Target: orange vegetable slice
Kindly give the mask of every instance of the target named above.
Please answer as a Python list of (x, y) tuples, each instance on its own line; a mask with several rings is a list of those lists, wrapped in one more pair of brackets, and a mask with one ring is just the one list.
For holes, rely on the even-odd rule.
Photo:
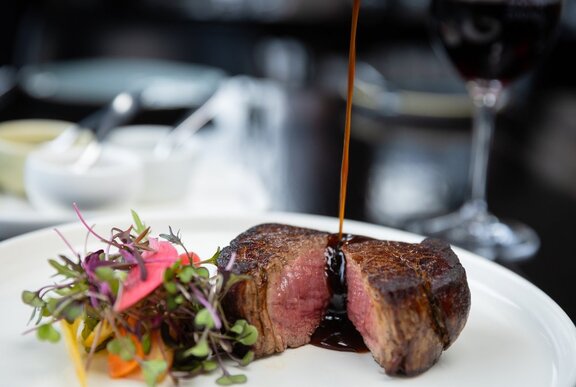
[[(124, 360), (119, 356), (108, 352), (108, 370), (110, 378), (120, 378), (125, 377), (139, 370), (140, 369), (139, 364), (136, 360)], [(136, 356), (142, 358), (144, 354), (144, 352), (141, 344), (135, 336), (129, 333), (129, 337), (134, 344), (136, 349)], [(120, 333), (124, 335), (125, 331)]]

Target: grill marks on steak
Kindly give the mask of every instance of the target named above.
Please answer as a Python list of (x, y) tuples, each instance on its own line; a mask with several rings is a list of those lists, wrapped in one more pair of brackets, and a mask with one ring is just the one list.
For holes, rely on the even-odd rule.
[(232, 271), (238, 274), (248, 274), (253, 279), (239, 283), (233, 287), (224, 301), (224, 306), (231, 317), (244, 318), (256, 327), (260, 334), (254, 349), (255, 354), (259, 357), (282, 351), (289, 347), (297, 347), (308, 343), (312, 334), (322, 318), (330, 298), (330, 293), (325, 275), (325, 260), (324, 253), (330, 234), (314, 230), (277, 224), (264, 224), (251, 228), (237, 237), (222, 251), (218, 261), (218, 267), (226, 267), (234, 252), (235, 259)]
[(470, 296), (464, 270), (448, 246), (439, 241), (426, 240), (420, 244), (384, 241), (362, 238), (361, 242), (345, 244), (342, 249), (347, 258), (348, 310), (349, 317), (364, 338), (376, 361), (390, 374), (416, 375), (428, 369), (437, 361), (441, 354), (458, 336), (466, 321), (470, 305)]
[[(346, 258), (347, 307), (348, 316), (361, 335), (376, 361), (391, 375), (416, 375), (430, 368), (439, 358), (443, 350), (451, 345), (464, 327), (470, 308), (470, 294), (464, 269), (448, 245), (441, 241), (428, 239), (419, 244), (384, 241), (361, 237), (352, 237), (339, 245)], [(224, 301), (224, 307), (231, 317), (245, 318), (258, 329), (260, 336), (253, 350), (258, 357), (306, 344), (323, 317), (331, 297), (331, 292), (326, 276), (326, 261), (324, 253), (335, 235), (309, 229), (276, 224), (265, 224), (254, 227), (239, 235), (222, 252), (217, 262), (220, 268), (226, 267), (233, 253), (237, 255), (232, 271), (241, 274), (249, 274), (253, 279), (236, 284)]]

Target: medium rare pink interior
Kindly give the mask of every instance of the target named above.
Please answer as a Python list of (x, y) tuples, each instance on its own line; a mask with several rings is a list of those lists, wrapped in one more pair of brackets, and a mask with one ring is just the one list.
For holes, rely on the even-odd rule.
[(283, 272), (277, 272), (273, 278), (269, 278), (268, 295), (268, 311), (275, 330), (275, 334), (282, 336), (288, 347), (301, 346), (309, 341), (302, 342), (303, 338), (308, 339), (317, 327), (329, 302), (330, 296), (325, 274), (325, 264), (324, 249), (317, 249), (308, 252), (295, 259), (290, 265), (285, 267)]
[(363, 279), (360, 273), (360, 268), (353, 264), (348, 262), (346, 266), (347, 284), (348, 295), (347, 302), (347, 312), (350, 320), (362, 336), (366, 345), (369, 349), (378, 348), (379, 337), (375, 335), (376, 330), (372, 325), (376, 320), (375, 315), (375, 308), (372, 304), (372, 298), (367, 293), (367, 289)]

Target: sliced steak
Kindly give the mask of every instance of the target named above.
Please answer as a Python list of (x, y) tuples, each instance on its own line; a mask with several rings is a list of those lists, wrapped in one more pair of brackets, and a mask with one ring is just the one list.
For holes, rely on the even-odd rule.
[(342, 250), (346, 257), (346, 277), (348, 289), (347, 311), (350, 319), (361, 334), (376, 361), (391, 375), (416, 375), (430, 368), (438, 359), (443, 351), (457, 338), (467, 319), (470, 307), (470, 294), (464, 269), (448, 245), (437, 240), (428, 239), (419, 244), (375, 240), (362, 237), (343, 245)]
[[(391, 375), (415, 375), (427, 370), (438, 360), (443, 350), (449, 347), (459, 335), (466, 322), (470, 308), (470, 294), (464, 269), (456, 256), (447, 244), (438, 240), (428, 239), (418, 244), (377, 240), (363, 237), (352, 237), (339, 245), (345, 257), (345, 278), (347, 295), (343, 298), (348, 315), (375, 359)], [(220, 269), (231, 265), (233, 273), (249, 275), (252, 279), (235, 284), (224, 300), (224, 308), (229, 318), (245, 318), (259, 330), (259, 337), (254, 349), (256, 356), (260, 357), (306, 344), (322, 320), (332, 296), (327, 274), (340, 270), (327, 270), (325, 251), (334, 248), (335, 235), (304, 228), (275, 224), (264, 224), (252, 228), (239, 235), (222, 252), (218, 260)]]
[(254, 227), (239, 235), (222, 251), (218, 260), (218, 268), (225, 268), (233, 256), (232, 272), (239, 274), (249, 274), (253, 279), (239, 283), (233, 287), (224, 300), (224, 308), (231, 318), (244, 318), (259, 330), (259, 338), (253, 349), (257, 357), (283, 351), (287, 348), (302, 346), (310, 341), (310, 337), (320, 323), (330, 298), (330, 293), (325, 275), (325, 258), (324, 254), (328, 241), (329, 234), (315, 230), (278, 224), (263, 224)]

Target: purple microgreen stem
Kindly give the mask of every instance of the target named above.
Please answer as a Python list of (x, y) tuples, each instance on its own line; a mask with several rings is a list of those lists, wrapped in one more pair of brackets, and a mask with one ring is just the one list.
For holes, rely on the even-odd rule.
[(225, 268), (225, 271), (230, 271), (232, 268), (235, 262), (237, 253), (235, 251), (231, 253), (230, 258)]
[(91, 234), (100, 240), (100, 241), (105, 243), (114, 245), (116, 247), (121, 248), (121, 245), (120, 245), (112, 240), (108, 240), (105, 238), (99, 235), (94, 229), (94, 228), (89, 225), (88, 224), (82, 215), (80, 210), (76, 203), (73, 203), (73, 206), (74, 210), (78, 217), (80, 221), (85, 227), (89, 232)]
[(72, 246), (69, 242), (60, 231), (56, 228), (53, 229), (60, 238), (65, 244), (72, 253), (75, 256), (79, 258), (80, 256), (80, 255)]
[(216, 329), (220, 329), (222, 327), (222, 323), (215, 309), (199, 290), (195, 287), (191, 285), (191, 288), (195, 296), (200, 303), (207, 309), (211, 316), (214, 322), (214, 325)]

